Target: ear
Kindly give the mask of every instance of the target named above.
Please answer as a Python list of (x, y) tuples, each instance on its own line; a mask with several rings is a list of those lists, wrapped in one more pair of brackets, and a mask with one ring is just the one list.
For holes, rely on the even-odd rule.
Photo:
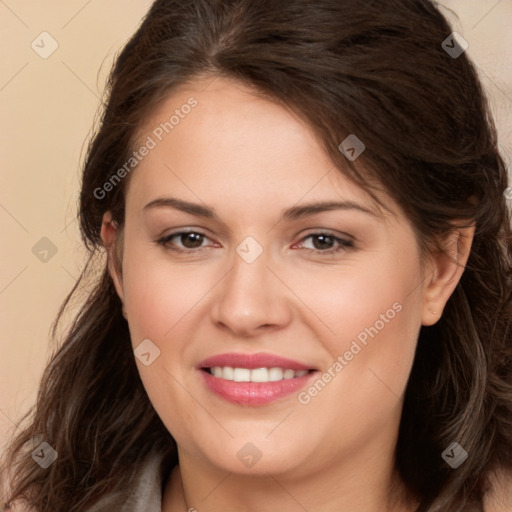
[(119, 251), (116, 251), (116, 239), (117, 241), (117, 247), (123, 243), (122, 237), (119, 232), (117, 223), (113, 220), (110, 212), (106, 212), (103, 216), (100, 236), (107, 251), (107, 259), (108, 269), (119, 297), (124, 305), (124, 292), (122, 280), (122, 271), (119, 258)]
[(448, 300), (458, 284), (463, 273), (469, 256), (476, 226), (462, 228), (455, 228), (443, 244), (443, 250), (435, 253), (430, 256), (426, 272), (427, 278), (424, 285), (424, 295), (422, 315), (422, 325), (428, 326), (436, 323), (440, 317)]

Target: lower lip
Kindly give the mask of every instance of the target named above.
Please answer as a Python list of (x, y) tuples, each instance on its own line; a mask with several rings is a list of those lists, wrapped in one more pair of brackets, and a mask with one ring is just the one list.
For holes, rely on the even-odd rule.
[(283, 398), (293, 393), (298, 391), (305, 386), (315, 372), (310, 372), (306, 375), (295, 378), (263, 383), (245, 382), (237, 382), (215, 377), (205, 370), (199, 370), (207, 386), (212, 392), (230, 402), (241, 405), (252, 406), (258, 406), (268, 404)]

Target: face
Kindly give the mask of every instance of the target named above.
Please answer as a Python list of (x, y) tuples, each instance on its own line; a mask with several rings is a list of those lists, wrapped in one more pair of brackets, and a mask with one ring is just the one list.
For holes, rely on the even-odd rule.
[(364, 454), (372, 458), (395, 444), (401, 409), (401, 399), (411, 370), (418, 332), (426, 314), (426, 289), (417, 242), (411, 225), (395, 203), (385, 199), (393, 213), (378, 210), (367, 195), (337, 170), (308, 127), (285, 108), (257, 97), (227, 78), (208, 82), (197, 82), (176, 91), (156, 110), (141, 131), (140, 144), (149, 147), (131, 176), (126, 198), (122, 275), (112, 274), (126, 309), (132, 342), (143, 384), (155, 409), (178, 444), (181, 458), (190, 458), (205, 466), (238, 473), (307, 474)]

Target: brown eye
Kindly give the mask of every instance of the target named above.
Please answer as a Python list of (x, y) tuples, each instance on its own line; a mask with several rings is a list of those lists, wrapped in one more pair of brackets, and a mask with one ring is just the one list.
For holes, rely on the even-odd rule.
[(179, 232), (170, 234), (158, 240), (157, 243), (165, 247), (178, 251), (198, 249), (205, 247), (203, 243), (207, 237), (206, 235), (198, 232), (194, 232)]
[(330, 249), (333, 247), (334, 241), (335, 243), (334, 237), (327, 235), (321, 234), (319, 235), (314, 235), (310, 238), (313, 240), (313, 244), (314, 248), (320, 250)]
[(201, 247), (202, 243), (204, 239), (204, 235), (197, 233), (183, 233), (178, 236), (180, 236), (180, 240), (183, 246), (191, 249)]
[(306, 236), (301, 240), (300, 244), (306, 249), (313, 252), (330, 254), (348, 250), (355, 248), (354, 244), (352, 241), (340, 238), (330, 233), (313, 233)]

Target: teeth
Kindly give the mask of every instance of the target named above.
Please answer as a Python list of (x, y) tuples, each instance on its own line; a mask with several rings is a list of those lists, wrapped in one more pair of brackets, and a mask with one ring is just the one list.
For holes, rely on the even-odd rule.
[(279, 367), (250, 369), (244, 368), (222, 367), (212, 367), (209, 372), (215, 377), (238, 382), (253, 382), (258, 383), (273, 382), (283, 380), (287, 380), (304, 376), (308, 374), (308, 370), (303, 370), (297, 371), (290, 369), (284, 369)]
[(233, 380), (236, 382), (250, 382), (251, 380), (251, 370), (243, 368), (234, 368), (233, 371)]
[(268, 378), (269, 381), (276, 381), (283, 380), (283, 370), (280, 368), (270, 368)]
[(283, 373), (283, 378), (285, 379), (289, 379), (293, 378), (296, 372), (294, 370), (286, 369)]
[(251, 382), (268, 382), (269, 380), (269, 372), (267, 368), (260, 368), (258, 369), (253, 369), (252, 368), (250, 378)]
[(220, 368), (221, 372), (220, 378), (223, 378), (227, 380), (233, 380), (234, 378), (234, 369), (231, 367), (223, 367), (225, 368)]

